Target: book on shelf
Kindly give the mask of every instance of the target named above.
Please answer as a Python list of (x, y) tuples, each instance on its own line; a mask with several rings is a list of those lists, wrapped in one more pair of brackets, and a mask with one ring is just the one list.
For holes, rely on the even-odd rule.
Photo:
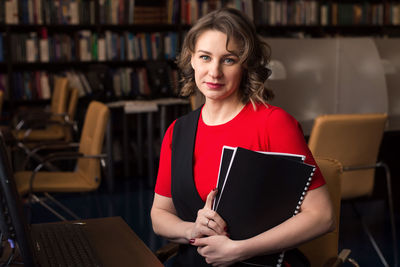
[(76, 88), (78, 91), (79, 97), (82, 97), (86, 95), (86, 91), (78, 75), (74, 70), (70, 70), (65, 72), (68, 80), (69, 86), (72, 88)]
[[(217, 185), (218, 193), (213, 208), (226, 221), (231, 240), (240, 240), (250, 238), (277, 226), (298, 213), (302, 202), (310, 184), (316, 166), (304, 163), (305, 156), (282, 153), (258, 152), (239, 147), (230, 147), (224, 146), (222, 151)], [(262, 256), (258, 256), (244, 261), (249, 264), (267, 264), (274, 266), (283, 261), (284, 252)]]
[(166, 23), (168, 18), (167, 19), (167, 14), (164, 6), (135, 6), (134, 11), (134, 24), (159, 24)]
[(5, 0), (5, 6), (4, 4), (5, 14), (5, 23), (8, 24), (17, 24), (19, 23), (18, 4), (18, 0)]
[(39, 42), (40, 52), (40, 61), (43, 62), (49, 62), (49, 44), (47, 30), (46, 28), (42, 28), (41, 30), (41, 34)]
[(51, 97), (51, 91), (50, 87), (48, 74), (45, 72), (40, 72), (40, 79), (41, 91), (41, 95), (42, 99), (50, 99)]
[(26, 39), (26, 62), (35, 62), (39, 59), (38, 42), (38, 37), (36, 32), (30, 32), (29, 34), (29, 38)]
[(107, 57), (106, 48), (106, 41), (104, 35), (99, 35), (97, 41), (97, 48), (98, 56), (97, 54), (98, 61), (105, 61)]

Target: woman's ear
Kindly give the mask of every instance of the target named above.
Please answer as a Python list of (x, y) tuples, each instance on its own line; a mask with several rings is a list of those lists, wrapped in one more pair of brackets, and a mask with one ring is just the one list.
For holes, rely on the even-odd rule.
[(192, 53), (190, 60), (190, 62), (192, 69), (194, 69), (193, 62), (194, 57)]

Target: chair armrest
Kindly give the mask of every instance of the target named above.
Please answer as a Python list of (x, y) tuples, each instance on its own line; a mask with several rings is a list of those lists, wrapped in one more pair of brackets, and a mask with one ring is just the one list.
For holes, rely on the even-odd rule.
[(52, 114), (51, 112), (43, 111), (23, 111), (25, 112), (20, 112), (16, 115), (14, 124), (16, 130), (19, 130), (26, 125), (32, 124), (39, 121), (47, 121), (51, 118)]
[[(29, 140), (29, 137), (33, 130), (43, 129), (47, 126), (52, 125), (58, 125), (70, 128), (73, 133), (77, 133), (78, 131), (77, 121), (59, 121), (49, 120), (47, 121), (42, 121), (35, 124), (31, 125), (31, 127), (24, 129), (24, 134), (22, 138), (23, 139), (18, 141), (22, 142), (31, 143), (36, 143), (39, 141), (35, 141)], [(17, 130), (16, 129), (17, 132), (21, 130), (21, 129)], [(15, 139), (17, 138), (16, 136)]]
[(33, 158), (40, 161), (42, 159), (41, 158), (38, 153), (45, 150), (64, 150), (75, 149), (79, 148), (79, 143), (75, 143), (62, 141), (50, 141), (48, 142), (42, 142), (39, 144), (31, 148), (28, 148), (25, 144), (25, 142), (18, 142), (16, 146), (19, 149), (23, 150), (26, 155), (26, 157), (23, 164), (22, 165), (22, 169), (25, 170), (27, 165), (29, 161)]
[(43, 158), (43, 162), (38, 165), (35, 169), (39, 167), (41, 165), (46, 162), (50, 162), (59, 160), (72, 159), (84, 158), (101, 159), (105, 158), (108, 156), (106, 154), (88, 155), (86, 155), (80, 152), (75, 152), (71, 151), (73, 152), (61, 152), (51, 153), (47, 156)]
[(101, 159), (99, 160), (106, 158), (107, 156), (106, 154), (86, 155), (82, 153), (78, 152), (60, 152), (58, 153), (52, 153), (45, 157), (41, 163), (37, 165), (35, 169), (32, 172), (29, 184), (29, 190), (28, 192), (30, 196), (33, 192), (33, 182), (36, 175), (43, 167), (47, 163), (60, 160), (73, 159), (84, 158)]
[[(54, 141), (50, 142), (42, 142), (36, 146), (33, 147), (29, 150), (31, 151), (30, 154), (37, 153), (43, 150), (65, 150), (75, 148), (79, 148), (80, 143), (74, 142)], [(23, 143), (20, 145), (24, 145)]]

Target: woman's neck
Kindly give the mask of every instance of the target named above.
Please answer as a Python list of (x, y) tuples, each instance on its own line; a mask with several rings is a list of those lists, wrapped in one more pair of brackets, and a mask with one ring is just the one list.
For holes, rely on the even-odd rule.
[(202, 118), (205, 124), (210, 126), (219, 125), (223, 124), (228, 122), (238, 115), (245, 105), (238, 99), (235, 101), (230, 101), (226, 103), (217, 102), (211, 101), (206, 101), (202, 110)]

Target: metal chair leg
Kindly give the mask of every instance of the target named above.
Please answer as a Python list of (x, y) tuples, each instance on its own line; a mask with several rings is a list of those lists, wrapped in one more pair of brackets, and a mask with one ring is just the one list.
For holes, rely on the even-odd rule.
[[(44, 201), (34, 194), (30, 194), (30, 199), (36, 203), (38, 203), (55, 215), (58, 218), (63, 221), (67, 221), (67, 219), (54, 209), (51, 207)], [(80, 220), (81, 218), (79, 217), (73, 212), (68, 208), (53, 197), (49, 194), (48, 193), (44, 193), (45, 198), (48, 200), (52, 202), (60, 208), (69, 215), (76, 220)]]
[[(375, 164), (368, 166), (356, 166), (344, 167), (343, 170), (346, 171), (376, 168), (380, 167), (384, 168), (386, 178), (387, 190), (388, 205), (389, 209), (389, 215), (392, 233), (393, 258), (393, 266), (398, 267), (398, 256), (397, 239), (397, 235), (395, 221), (393, 203), (392, 189), (391, 182), (391, 177), (390, 170), (387, 164), (383, 162), (379, 162)], [(355, 206), (353, 202), (354, 209), (357, 215), (360, 219), (363, 225), (363, 227), (382, 262), (385, 266), (389, 266), (388, 265), (374, 239), (368, 229), (365, 223), (362, 219)]]
[(42, 200), (38, 197), (36, 195), (32, 194), (30, 197), (33, 202), (38, 203), (45, 208), (55, 215), (58, 218), (63, 221), (67, 221), (67, 219), (63, 216), (48, 205)]
[(360, 221), (361, 221), (362, 227), (365, 233), (367, 234), (368, 238), (377, 254), (382, 263), (385, 267), (389, 267), (389, 265), (387, 262), (375, 239), (372, 235), (365, 221), (362, 217), (357, 208), (354, 202), (352, 202), (352, 206), (355, 213)]
[(387, 164), (382, 162), (378, 162), (376, 166), (384, 168), (386, 176), (387, 191), (388, 197), (389, 214), (390, 218), (390, 222), (392, 230), (393, 255), (394, 263), (393, 267), (398, 267), (398, 257), (397, 238), (396, 223), (395, 225), (394, 209), (392, 192), (391, 175), (390, 170)]

